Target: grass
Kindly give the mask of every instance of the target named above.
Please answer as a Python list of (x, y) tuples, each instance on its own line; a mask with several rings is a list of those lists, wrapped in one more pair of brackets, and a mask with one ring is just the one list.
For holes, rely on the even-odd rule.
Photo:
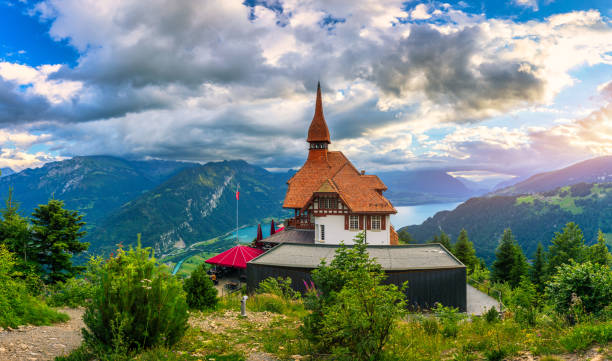
[(183, 262), (178, 272), (177, 271), (177, 276), (182, 277), (186, 277), (190, 275), (199, 265), (203, 263), (208, 259), (218, 254), (219, 253), (213, 252), (203, 252), (190, 257)]
[[(539, 315), (536, 326), (529, 327), (519, 324), (511, 317), (490, 324), (482, 317), (474, 317), (460, 321), (457, 336), (443, 336), (442, 326), (434, 316), (412, 314), (405, 319), (398, 321), (386, 347), (385, 361), (400, 360), (428, 361), (433, 360), (499, 360), (527, 352), (544, 360), (558, 360), (554, 355), (587, 350), (597, 343), (603, 346), (603, 352), (609, 352), (612, 333), (612, 321), (587, 323), (571, 326), (557, 318), (544, 314)], [(239, 313), (241, 295), (235, 294), (221, 298), (216, 310), (191, 313), (190, 327), (180, 341), (171, 348), (157, 348), (143, 352), (128, 359), (148, 361), (167, 360), (186, 361), (223, 360), (244, 361), (253, 353), (268, 353), (281, 360), (291, 360), (293, 355), (309, 355), (311, 351), (308, 344), (301, 335), (299, 329), (302, 317), (308, 312), (301, 301), (290, 301), (274, 295), (252, 295), (247, 301), (247, 318), (242, 318)], [(61, 358), (64, 361), (84, 361), (88, 358)]]

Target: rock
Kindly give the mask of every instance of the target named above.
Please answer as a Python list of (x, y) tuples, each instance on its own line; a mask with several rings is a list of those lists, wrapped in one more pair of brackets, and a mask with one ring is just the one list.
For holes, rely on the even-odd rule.
[(0, 347), (0, 353), (3, 353), (7, 351), (4, 347)]

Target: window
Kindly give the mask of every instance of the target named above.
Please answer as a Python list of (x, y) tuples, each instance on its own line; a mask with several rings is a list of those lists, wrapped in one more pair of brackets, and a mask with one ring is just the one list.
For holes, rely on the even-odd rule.
[(381, 216), (371, 216), (371, 229), (374, 230), (380, 230), (381, 228)]
[(352, 216), (349, 216), (349, 229), (354, 230), (355, 230), (359, 228), (359, 216), (354, 215), (350, 215)]
[(333, 198), (320, 198), (319, 201), (319, 208), (324, 209), (336, 209), (337, 207), (337, 200)]
[(323, 241), (325, 240), (325, 225), (320, 225), (320, 240)]

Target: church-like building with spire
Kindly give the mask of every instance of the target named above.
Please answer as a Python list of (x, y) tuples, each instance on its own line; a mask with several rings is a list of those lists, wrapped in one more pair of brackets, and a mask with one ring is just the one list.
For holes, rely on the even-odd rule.
[(286, 220), (284, 229), (256, 242), (256, 246), (263, 251), (260, 255), (249, 260), (246, 265), (247, 290), (252, 293), (262, 281), (270, 277), (288, 277), (294, 290), (306, 292), (311, 279), (310, 273), (319, 266), (323, 260), (331, 260), (342, 243), (351, 246), (359, 233), (364, 232), (368, 255), (379, 263), (386, 274), (386, 282), (396, 284), (399, 288), (407, 281), (409, 285), (405, 292), (410, 305), (421, 308), (433, 307), (437, 302), (467, 311), (466, 267), (440, 244), (399, 245), (398, 237), (390, 223), (390, 215), (397, 211), (383, 193), (387, 188), (378, 177), (358, 170), (342, 152), (328, 150), (331, 140), (329, 129), (324, 118), (320, 84), (317, 88), (315, 111), (306, 140), (309, 145), (308, 156), (303, 166), (289, 181), (283, 207), (293, 210), (293, 217)]
[(308, 129), (307, 140), (309, 147), (307, 160), (301, 168), (288, 182), (288, 188), (283, 204), (284, 208), (293, 210), (294, 216), (285, 222), (285, 230), (263, 240), (264, 243), (279, 243), (352, 244), (355, 237), (359, 232), (364, 232), (367, 243), (373, 245), (398, 245), (398, 237), (390, 222), (390, 215), (397, 212), (391, 203), (382, 193), (388, 189), (376, 175), (366, 174), (364, 170), (359, 171), (342, 152), (328, 150), (331, 143), (330, 133), (324, 116), (320, 83), (318, 83), (314, 116)]

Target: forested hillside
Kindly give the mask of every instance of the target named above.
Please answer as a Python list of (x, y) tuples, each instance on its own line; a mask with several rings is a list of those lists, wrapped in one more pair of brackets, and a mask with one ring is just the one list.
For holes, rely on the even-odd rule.
[(20, 212), (27, 217), (37, 205), (46, 203), (51, 197), (64, 201), (67, 208), (78, 211), (83, 213), (89, 229), (108, 213), (172, 176), (182, 169), (198, 165), (190, 163), (167, 161), (131, 161), (120, 158), (108, 156), (82, 156), (62, 161), (48, 163), (39, 168), (30, 169), (5, 177), (0, 178), (0, 197), (5, 198), (9, 188), (13, 188), (13, 197), (20, 205)]
[(548, 246), (555, 233), (561, 230), (567, 222), (575, 222), (581, 227), (588, 244), (594, 243), (599, 228), (607, 235), (608, 243), (612, 236), (612, 183), (589, 184), (581, 183), (560, 188), (553, 191), (529, 195), (481, 197), (470, 199), (453, 210), (440, 212), (420, 225), (404, 227), (414, 239), (423, 243), (443, 231), (450, 235), (452, 239), (456, 239), (461, 229), (465, 228), (476, 249), (478, 257), (483, 257), (489, 264), (493, 259), (495, 250), (505, 228), (511, 228), (516, 238), (528, 257), (532, 257), (539, 241)]
[(203, 241), (233, 229), (236, 223), (236, 200), (235, 196), (236, 186), (240, 185), (239, 220), (241, 225), (252, 223), (270, 216), (279, 216), (283, 215), (282, 204), (286, 189), (287, 174), (272, 173), (242, 161), (224, 161), (186, 169), (135, 200), (128, 202), (107, 218), (94, 233), (87, 238), (92, 244), (94, 251), (111, 247), (121, 242), (125, 245), (135, 243), (137, 233), (141, 233), (143, 245), (154, 247), (158, 253), (162, 254), (176, 247), (180, 248), (198, 241)]

